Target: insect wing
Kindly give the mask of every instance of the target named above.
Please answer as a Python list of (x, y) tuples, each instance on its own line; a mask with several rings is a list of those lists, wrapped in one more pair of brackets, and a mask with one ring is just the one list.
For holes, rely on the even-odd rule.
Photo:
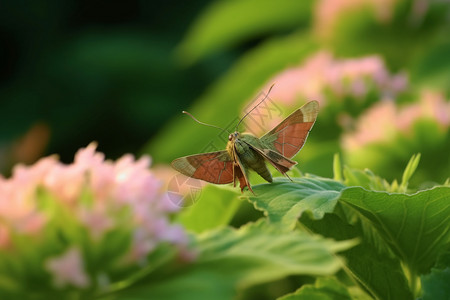
[(218, 152), (213, 152), (187, 156), (176, 159), (171, 163), (172, 167), (184, 175), (216, 184), (225, 184), (233, 182), (233, 162), (227, 152), (228, 151), (216, 151)]
[(288, 158), (291, 158), (297, 154), (304, 144), (309, 133), (309, 132), (314, 124), (317, 117), (319, 106), (317, 101), (312, 101), (302, 106), (302, 107), (295, 111), (273, 129), (262, 137), (261, 138), (262, 143), (269, 146), (270, 149), (275, 149), (284, 156)]

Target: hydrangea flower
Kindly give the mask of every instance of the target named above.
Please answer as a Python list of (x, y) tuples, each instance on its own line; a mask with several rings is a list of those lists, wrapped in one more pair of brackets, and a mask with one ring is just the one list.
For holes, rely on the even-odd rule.
[(318, 33), (326, 36), (332, 33), (332, 31), (341, 16), (345, 13), (359, 11), (365, 8), (373, 9), (376, 20), (381, 23), (386, 23), (392, 19), (393, 9), (398, 0), (321, 0), (317, 2), (314, 12), (315, 16), (315, 28)]
[(384, 142), (388, 142), (396, 138), (398, 134), (411, 135), (414, 128), (414, 124), (420, 120), (431, 120), (437, 124), (443, 131), (448, 131), (450, 124), (450, 103), (446, 102), (442, 94), (430, 91), (424, 91), (419, 102), (410, 104), (401, 108), (397, 108), (396, 104), (389, 100), (379, 102), (371, 108), (356, 121), (356, 131), (346, 133), (342, 138), (342, 145), (343, 149), (350, 151), (359, 149), (371, 143)]
[(399, 177), (409, 158), (416, 153), (422, 153), (421, 164), (415, 175), (416, 182), (423, 182), (431, 180), (442, 183), (449, 176), (448, 171), (450, 167), (449, 157), (442, 157), (441, 153), (448, 153), (450, 149), (450, 103), (440, 92), (426, 90), (421, 92), (420, 101), (399, 107), (393, 102), (389, 100), (379, 102), (368, 110), (356, 120), (355, 130), (347, 132), (341, 137), (341, 144), (347, 163), (353, 167), (364, 168), (369, 168), (375, 172), (391, 180)]
[[(110, 271), (115, 270), (112, 275), (116, 280), (123, 269), (125, 271), (146, 265), (148, 256), (161, 245), (170, 245), (178, 250), (181, 259), (193, 259), (188, 247), (188, 237), (182, 226), (170, 223), (169, 216), (180, 208), (170, 201), (161, 181), (149, 169), (151, 161), (147, 155), (135, 161), (132, 155), (125, 155), (116, 161), (105, 160), (104, 154), (96, 152), (96, 144), (92, 143), (85, 148), (78, 151), (72, 164), (63, 164), (54, 156), (47, 157), (30, 166), (19, 165), (14, 168), (10, 178), (0, 178), (0, 273), (9, 270), (2, 268), (7, 260), (16, 260), (17, 264), (24, 263), (29, 256), (40, 263), (40, 270), (34, 270), (28, 274), (46, 274), (29, 280), (40, 280), (50, 275), (53, 288), (93, 288), (98, 278), (108, 276)], [(105, 261), (96, 254), (107, 253), (109, 258)], [(10, 278), (21, 278), (22, 274), (9, 273)]]
[(358, 98), (364, 97), (369, 91), (372, 86), (385, 95), (394, 95), (406, 89), (408, 81), (406, 75), (402, 73), (391, 75), (380, 57), (375, 55), (356, 58), (336, 59), (329, 51), (319, 51), (305, 60), (301, 65), (287, 69), (268, 81), (268, 86), (273, 83), (276, 83), (269, 97), (288, 104), (292, 103), (297, 99), (303, 99), (316, 100), (325, 105), (326, 99), (326, 94), (329, 90), (337, 98), (349, 95)]
[(89, 279), (83, 265), (83, 261), (81, 253), (78, 248), (70, 248), (63, 254), (61, 256), (52, 258), (47, 261), (45, 267), (52, 273), (58, 276), (54, 276), (55, 286), (60, 287), (64, 287), (67, 283), (80, 288), (86, 288), (89, 284)]
[[(366, 98), (372, 95), (374, 91), (378, 94), (374, 101), (384, 97), (394, 98), (398, 93), (405, 91), (408, 85), (407, 76), (403, 73), (391, 74), (385, 65), (381, 57), (375, 55), (356, 58), (348, 58), (342, 59), (334, 58), (329, 51), (319, 51), (304, 60), (300, 65), (289, 68), (271, 78), (262, 90), (267, 91), (271, 84), (275, 84), (269, 96), (275, 103), (268, 101), (256, 108), (246, 120), (246, 128), (253, 133), (259, 135), (272, 128), (277, 124), (294, 109), (308, 101), (315, 100), (319, 101), (322, 114), (325, 106), (336, 105), (331, 110), (330, 114), (338, 114), (342, 107), (336, 107), (337, 103), (341, 103), (348, 98), (354, 99), (362, 104), (367, 103)], [(243, 113), (248, 111), (261, 101), (262, 95), (246, 106)], [(329, 118), (335, 122), (331, 125), (336, 128), (336, 123), (343, 123), (339, 121), (344, 118), (340, 114)], [(288, 107), (283, 110), (283, 106)]]

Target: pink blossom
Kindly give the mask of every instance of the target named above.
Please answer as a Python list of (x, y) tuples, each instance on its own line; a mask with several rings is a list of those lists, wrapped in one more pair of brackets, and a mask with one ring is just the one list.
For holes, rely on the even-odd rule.
[[(180, 227), (169, 222), (169, 214), (180, 209), (169, 201), (162, 182), (149, 169), (151, 161), (149, 157), (145, 156), (137, 160), (131, 155), (125, 155), (116, 161), (105, 160), (104, 155), (96, 151), (96, 144), (93, 143), (77, 152), (73, 164), (62, 164), (54, 157), (43, 158), (32, 166), (16, 166), (10, 179), (0, 178), (0, 218), (10, 230), (23, 233), (39, 235), (41, 230), (51, 218), (57, 218), (53, 211), (42, 211), (38, 205), (38, 189), (42, 190), (52, 200), (69, 212), (76, 222), (86, 227), (94, 240), (100, 240), (104, 234), (118, 226), (126, 226), (132, 232), (138, 232), (129, 250), (138, 249), (139, 255), (134, 256), (137, 260), (143, 258), (161, 242), (168, 241), (181, 249), (185, 249), (187, 242), (186, 234)], [(3, 232), (0, 245), (6, 245), (8, 235)], [(71, 252), (66, 260), (74, 262), (75, 255)], [(124, 211), (127, 215), (127, 219), (123, 219)]]
[(79, 249), (75, 247), (72, 247), (66, 251), (66, 252), (59, 256), (48, 259), (45, 264), (45, 268), (52, 274), (54, 281), (55, 286), (62, 288), (68, 285), (71, 285), (78, 288), (87, 288), (90, 284), (90, 280), (85, 270), (82, 256)]
[(44, 175), (42, 184), (52, 192), (59, 199), (66, 202), (68, 204), (74, 205), (74, 201), (75, 203), (79, 197), (86, 180), (85, 173), (86, 169), (81, 166), (75, 164), (71, 165), (56, 164)]
[(116, 223), (113, 217), (109, 215), (106, 209), (108, 208), (104, 205), (98, 204), (93, 207), (94, 208), (89, 209), (85, 207), (81, 207), (78, 214), (81, 222), (91, 229), (91, 235), (95, 240), (99, 240), (102, 235), (106, 232), (115, 227)]
[[(403, 73), (391, 75), (381, 57), (375, 55), (355, 58), (336, 59), (329, 51), (319, 51), (304, 60), (300, 65), (289, 68), (276, 75), (268, 81), (262, 90), (267, 91), (271, 85), (275, 84), (269, 96), (274, 102), (293, 107), (308, 101), (315, 100), (319, 101), (321, 107), (326, 107), (330, 92), (337, 101), (347, 96), (351, 96), (357, 99), (363, 99), (374, 89), (380, 93), (381, 98), (392, 98), (398, 93), (406, 90), (408, 81), (407, 76)], [(284, 118), (281, 110), (272, 104), (263, 103), (244, 120), (248, 130), (253, 134), (260, 135), (277, 125)], [(251, 103), (255, 105), (246, 105), (246, 107), (254, 107), (261, 99), (255, 99)], [(269, 111), (270, 106), (274, 107)]]
[(398, 134), (409, 135), (415, 122), (426, 119), (435, 121), (439, 125), (442, 130), (448, 130), (450, 126), (450, 102), (446, 101), (443, 95), (439, 93), (426, 90), (422, 92), (420, 101), (400, 108), (397, 108), (392, 101), (383, 101), (376, 104), (371, 108), (357, 120), (355, 131), (344, 135), (342, 139), (342, 144), (344, 149), (351, 150), (357, 149), (371, 143), (389, 141)]
[(287, 69), (269, 80), (264, 90), (268, 89), (269, 85), (275, 84), (270, 97), (286, 104), (292, 104), (296, 99), (309, 100), (316, 100), (324, 104), (325, 98), (325, 92), (328, 90), (338, 97), (349, 95), (360, 98), (366, 95), (370, 87), (373, 86), (378, 89), (381, 93), (389, 95), (397, 93), (406, 89), (407, 85), (407, 77), (402, 73), (391, 76), (388, 71), (382, 59), (378, 56), (368, 56), (359, 58), (343, 59), (335, 59), (328, 51), (321, 51), (306, 59), (301, 65)]
[(0, 178), (0, 220), (8, 224), (10, 229), (21, 233), (32, 234), (38, 234), (46, 222), (46, 218), (37, 208), (35, 204), (35, 191), (37, 186), (40, 182), (43, 174), (53, 166), (56, 161), (52, 158), (48, 158), (41, 161), (31, 168), (20, 165), (16, 166), (13, 171), (13, 178), (9, 179)]
[(398, 0), (321, 0), (316, 3), (314, 14), (314, 26), (316, 31), (320, 36), (329, 37), (333, 33), (333, 29), (335, 28), (338, 21), (347, 13), (357, 13), (368, 8), (372, 10), (377, 21), (381, 23), (386, 23), (391, 20), (394, 6)]
[(343, 136), (343, 145), (344, 149), (353, 149), (363, 145), (379, 141), (386, 141), (392, 138), (395, 133), (393, 123), (392, 123), (396, 116), (396, 111), (395, 104), (391, 101), (382, 101), (376, 104), (363, 115), (359, 118), (357, 125), (357, 130), (351, 134), (347, 134)]

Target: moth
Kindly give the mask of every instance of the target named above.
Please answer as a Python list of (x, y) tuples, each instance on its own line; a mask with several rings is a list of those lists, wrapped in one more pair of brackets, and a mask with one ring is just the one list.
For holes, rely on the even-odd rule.
[[(240, 120), (236, 127), (236, 131), (229, 135), (228, 142), (225, 150), (186, 156), (175, 159), (171, 164), (174, 169), (187, 176), (216, 184), (224, 184), (233, 183), (235, 187), (238, 179), (242, 193), (246, 186), (253, 194), (253, 191), (248, 179), (249, 170), (253, 170), (271, 184), (273, 180), (265, 162), (266, 160), (281, 173), (289, 178), (286, 172), (296, 165), (296, 161), (291, 160), (301, 149), (305, 142), (310, 131), (316, 120), (319, 108), (318, 101), (311, 101), (296, 110), (274, 128), (260, 138), (248, 133), (241, 133), (237, 131), (238, 126), (251, 110)], [(182, 112), (188, 114), (196, 121), (204, 125), (220, 128), (216, 126), (200, 122), (187, 112)]]

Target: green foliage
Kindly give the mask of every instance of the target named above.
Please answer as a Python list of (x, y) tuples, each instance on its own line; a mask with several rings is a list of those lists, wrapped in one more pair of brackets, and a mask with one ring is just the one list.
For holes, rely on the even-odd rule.
[(194, 23), (186, 35), (178, 50), (180, 58), (187, 62), (192, 63), (216, 51), (236, 45), (237, 43), (246, 39), (261, 36), (265, 34), (291, 29), (306, 24), (310, 20), (313, 1), (309, 0), (305, 1), (283, 0), (276, 2), (268, 0), (245, 0), (241, 1), (237, 0), (227, 1), (221, 1), (213, 2)]
[(429, 48), (427, 50), (423, 57), (414, 68), (414, 76), (412, 79), (419, 84), (425, 86), (430, 86), (436, 88), (445, 87), (447, 92), (449, 92), (448, 79), (450, 76), (450, 59), (447, 54), (450, 50), (450, 43), (444, 39), (439, 39), (436, 43)]
[[(144, 267), (121, 269), (122, 254), (129, 246), (132, 233), (124, 210), (119, 226), (99, 240), (93, 240), (84, 227), (74, 220), (72, 211), (55, 206), (48, 195), (41, 195), (39, 204), (51, 220), (39, 239), (10, 235), (17, 248), (0, 250), (0, 299), (240, 299), (249, 287), (258, 288), (277, 281), (276, 296), (280, 299), (449, 299), (450, 263), (449, 259), (450, 243), (450, 137), (448, 107), (450, 59), (448, 5), (445, 1), (429, 1), (425, 8), (413, 0), (391, 1), (392, 5), (377, 6), (377, 1), (359, 1), (346, 6), (344, 1), (330, 1), (325, 11), (319, 11), (321, 1), (218, 0), (206, 5), (176, 48), (169, 44), (179, 35), (155, 37), (126, 26), (117, 30), (65, 31), (42, 24), (59, 9), (39, 9), (37, 14), (25, 5), (22, 9), (31, 17), (15, 19), (8, 15), (6, 37), (13, 32), (33, 32), (21, 29), (25, 19), (43, 35), (29, 41), (18, 38), (19, 56), (28, 56), (11, 71), (25, 76), (12, 76), (11, 85), (5, 84), (0, 90), (2, 98), (0, 123), (5, 130), (0, 142), (15, 138), (44, 115), (51, 128), (52, 143), (63, 145), (107, 137), (121, 147), (128, 144), (124, 137), (155, 134), (143, 149), (158, 163), (166, 163), (179, 156), (224, 149), (229, 131), (233, 130), (247, 103), (274, 77), (311, 62), (309, 58), (325, 52), (351, 66), (371, 69), (371, 79), (349, 72), (340, 78), (335, 64), (317, 76), (314, 63), (308, 70), (317, 80), (307, 84), (291, 77), (287, 87), (301, 87), (309, 91), (284, 104), (286, 113), (308, 100), (320, 100), (321, 106), (317, 122), (299, 158), (301, 171), (317, 175), (291, 176), (292, 180), (276, 177), (273, 183), (254, 185), (255, 194), (246, 193), (240, 200), (238, 189), (207, 185), (194, 205), (185, 208), (172, 218), (190, 232), (190, 248), (181, 253), (164, 243), (153, 251)], [(42, 270), (43, 257), (59, 253), (72, 240), (82, 248), (87, 271), (99, 280), (83, 291), (72, 287), (58, 289), (49, 285), (51, 275)], [(386, 90), (373, 83), (389, 74), (403, 73), (412, 82), (397, 90)], [(397, 123), (400, 114), (382, 112), (370, 120), (365, 120), (366, 113), (388, 98), (396, 112), (404, 104), (406, 121)], [(187, 109), (202, 121), (224, 127), (224, 132), (200, 126), (185, 116), (175, 115), (175, 110)], [(367, 83), (365, 93), (348, 95), (321, 82), (331, 78), (338, 87), (361, 88), (361, 83)], [(356, 138), (356, 148), (345, 148), (345, 137), (351, 136), (359, 122), (371, 129)], [(363, 56), (381, 60), (382, 70), (370, 63), (357, 64)], [(327, 176), (335, 152), (342, 153), (343, 162), (335, 155), (332, 179), (317, 176)], [(198, 94), (200, 85), (205, 90), (189, 109), (186, 100)], [(10, 150), (1, 144), (0, 167), (5, 168), (4, 154)], [(58, 25), (70, 15), (66, 12), (52, 22)], [(55, 43), (51, 32), (58, 32), (65, 37)], [(125, 128), (110, 128), (112, 123), (127, 124)], [(100, 269), (108, 269), (110, 277), (105, 279)], [(0, 219), (0, 245), (2, 240), (3, 219)], [(429, 90), (440, 96), (428, 98)], [(28, 47), (39, 43), (46, 44), (40, 48)]]
[(450, 281), (450, 268), (448, 267), (443, 270), (437, 269), (432, 269), (431, 273), (421, 278), (422, 285), (423, 289), (423, 294), (420, 300), (437, 299), (446, 299), (450, 298), (450, 288), (448, 284)]
[[(395, 95), (369, 84), (367, 95), (361, 98), (341, 94), (325, 86), (322, 92), (324, 104), (311, 136), (301, 154), (301, 168), (315, 174), (324, 174), (329, 168), (334, 153), (342, 152), (346, 166), (336, 157), (334, 161), (334, 180), (310, 175), (290, 180), (276, 178), (272, 184), (254, 185), (255, 194), (244, 195), (256, 209), (264, 212), (266, 220), (233, 229), (226, 226), (240, 210), (236, 193), (226, 188), (206, 187), (200, 201), (177, 216), (177, 220), (193, 232), (199, 252), (196, 260), (178, 271), (123, 291), (124, 299), (154, 297), (180, 299), (229, 299), (236, 296), (236, 288), (240, 291), (252, 285), (280, 279), (288, 275), (305, 274), (316, 278), (326, 258), (316, 260), (308, 255), (324, 253), (318, 248), (305, 254), (302, 239), (307, 238), (308, 249), (314, 249), (316, 234), (354, 246), (339, 252), (346, 266), (335, 277), (317, 278), (314, 284), (301, 282), (297, 291), (285, 290), (283, 299), (413, 299), (418, 296), (437, 297), (448, 275), (448, 264), (437, 259), (450, 248), (449, 208), (450, 188), (443, 186), (432, 187), (448, 178), (450, 142), (446, 117), (416, 116), (409, 130), (402, 132), (394, 117), (388, 120), (387, 132), (381, 132), (374, 143), (362, 144), (358, 151), (349, 151), (342, 148), (344, 135), (349, 134), (361, 116), (383, 99), (392, 97), (395, 103), (412, 104), (419, 101), (423, 91), (433, 86), (443, 97), (448, 91), (446, 50), (449, 36), (441, 33), (448, 27), (443, 6), (434, 2), (422, 15), (414, 9), (413, 1), (396, 1), (385, 16), (368, 2), (348, 7), (336, 5), (330, 24), (320, 23), (317, 8), (319, 2), (284, 0), (276, 4), (265, 1), (245, 0), (241, 1), (218, 1), (208, 6), (193, 24), (177, 49), (176, 58), (185, 64), (210, 63), (210, 56), (222, 58), (224, 53), (251, 43), (218, 80), (213, 83), (189, 110), (202, 121), (220, 126), (231, 132), (244, 107), (269, 79), (290, 67), (304, 63), (310, 56), (326, 49), (337, 57), (358, 59), (363, 55), (377, 55), (389, 68), (373, 75), (375, 82), (384, 71), (405, 70), (413, 83), (403, 95)], [(227, 135), (193, 123), (190, 119), (179, 116), (164, 128), (145, 148), (158, 161), (167, 162), (179, 156), (224, 149)], [(332, 261), (324, 273), (335, 274)], [(176, 287), (187, 292), (181, 296)], [(325, 34), (316, 34), (324, 28)], [(302, 85), (301, 81), (290, 85)]]
[(356, 215), (360, 222), (368, 222), (364, 227), (373, 229), (382, 242), (388, 245), (391, 250), (410, 268), (412, 273), (423, 274), (434, 265), (439, 254), (450, 246), (450, 224), (449, 220), (450, 210), (448, 203), (450, 199), (450, 187), (438, 187), (411, 195), (394, 194), (372, 191), (367, 191), (358, 187), (344, 190), (340, 199), (346, 210), (350, 210)]
[(185, 208), (181, 213), (176, 216), (178, 222), (182, 224), (187, 229), (194, 232), (199, 233), (216, 228), (220, 226), (227, 225), (238, 209), (242, 201), (236, 197), (238, 191), (235, 189), (219, 187), (211, 185), (209, 185), (203, 188), (199, 197), (192, 206)]
[(294, 293), (279, 298), (279, 300), (349, 300), (353, 299), (350, 294), (348, 290), (345, 286), (335, 279), (331, 278), (318, 278), (314, 285), (305, 285), (298, 290)]
[[(412, 156), (407, 165), (403, 173), (400, 186), (395, 178), (390, 185), (388, 181), (375, 174), (370, 170), (366, 169), (363, 171), (356, 169), (352, 169), (346, 166), (344, 167), (343, 172), (345, 179), (344, 181), (347, 186), (361, 186), (367, 189), (382, 191), (406, 193), (408, 190), (409, 181), (416, 170), (420, 160), (421, 155), (417, 154)], [(334, 162), (335, 174), (335, 178), (342, 178), (340, 166), (341, 166), (340, 158), (336, 154)]]
[(296, 231), (288, 231), (269, 225), (263, 220), (256, 223), (246, 225), (238, 229), (224, 228), (207, 232), (197, 237), (197, 248), (199, 252), (196, 260), (176, 273), (154, 276), (148, 280), (142, 280), (139, 285), (113, 295), (110, 299), (144, 299), (150, 297), (160, 299), (232, 299), (236, 292), (236, 288), (241, 289), (256, 284), (278, 279), (292, 274), (323, 275), (334, 274), (342, 265), (335, 253), (345, 250), (354, 245), (354, 241), (346, 241), (336, 242)]
[[(422, 191), (411, 195), (370, 190), (359, 187), (345, 187), (335, 180), (312, 178), (295, 178), (293, 182), (280, 180), (271, 185), (266, 184), (255, 186), (254, 190), (257, 196), (248, 197), (257, 209), (263, 210), (271, 222), (287, 228), (292, 228), (294, 222), (299, 219), (301, 228), (338, 240), (346, 240), (359, 237), (359, 244), (343, 253), (350, 276), (352, 277), (375, 297), (385, 299), (412, 299), (414, 294), (418, 293), (418, 275), (428, 273), (437, 262), (438, 257), (450, 247), (450, 228), (449, 215), (450, 187), (439, 187)], [(379, 177), (367, 176), (368, 172), (355, 172), (365, 180), (357, 179), (368, 187), (380, 188)], [(406, 187), (406, 183), (417, 165), (419, 155), (412, 158), (405, 171), (402, 186)], [(344, 181), (355, 181), (356, 176)]]
[(293, 228), (299, 216), (305, 211), (309, 211), (314, 217), (319, 219), (323, 217), (325, 213), (329, 213), (333, 211), (339, 197), (341, 190), (345, 187), (342, 183), (328, 179), (318, 178), (293, 178), (293, 182), (283, 178), (282, 179), (276, 178), (274, 182), (270, 185), (264, 184), (258, 185), (253, 188), (256, 196), (249, 196), (249, 200), (254, 204), (257, 209), (264, 211), (270, 222), (282, 224), (288, 228)]
[[(410, 181), (411, 185), (419, 188), (421, 184), (425, 187), (429, 187), (436, 183), (442, 183), (449, 177), (450, 163), (450, 157), (444, 154), (450, 147), (450, 130), (438, 122), (437, 118), (422, 118), (417, 120), (406, 134), (402, 133), (395, 127), (385, 132), (394, 134), (394, 138), (386, 138), (386, 140), (373, 142), (354, 150), (348, 151), (344, 154), (344, 160), (347, 164), (359, 169), (364, 168), (370, 169), (388, 180), (394, 180), (394, 178), (398, 178), (403, 171), (405, 162), (415, 153), (421, 153), (420, 159), (422, 163), (422, 167), (415, 173), (415, 177)], [(443, 115), (447, 114), (444, 107), (435, 110), (442, 110)]]

